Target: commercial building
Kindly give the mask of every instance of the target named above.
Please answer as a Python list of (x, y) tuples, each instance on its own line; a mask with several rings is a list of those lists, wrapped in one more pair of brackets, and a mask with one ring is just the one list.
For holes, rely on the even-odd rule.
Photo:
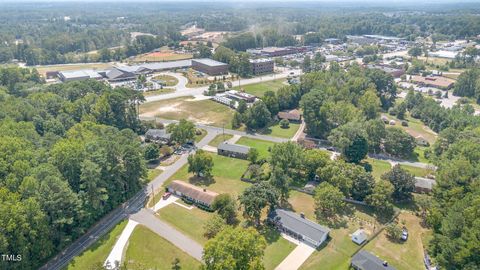
[(285, 233), (313, 247), (317, 248), (325, 242), (328, 237), (330, 231), (329, 229), (318, 224), (305, 218), (303, 214), (299, 215), (291, 211), (286, 210), (282, 209), (275, 209), (269, 213), (268, 218), (268, 222), (277, 228), (281, 232)]
[(101, 80), (103, 77), (97, 71), (93, 70), (85, 69), (86, 70), (66, 71), (62, 71), (58, 72), (58, 76), (59, 78), (62, 82), (75, 81), (89, 79)]
[(303, 53), (309, 50), (309, 47), (304, 46), (300, 46), (298, 47), (267, 47), (259, 49), (248, 49), (247, 52), (257, 56), (276, 57), (283, 56), (292, 54)]
[(247, 146), (236, 144), (232, 144), (227, 142), (223, 142), (218, 145), (217, 149), (217, 153), (224, 156), (242, 159), (246, 159), (248, 158), (248, 154), (251, 148)]
[(425, 77), (416, 75), (412, 75), (414, 76), (411, 76), (411, 82), (416, 83), (422, 86), (429, 87), (440, 88), (438, 89), (448, 90), (452, 88), (454, 84), (454, 81), (440, 76), (429, 76)]
[(405, 74), (405, 71), (402, 69), (395, 68), (384, 65), (367, 65), (366, 67), (370, 69), (376, 69), (381, 70), (387, 73), (392, 75), (393, 77), (398, 78)]
[(211, 211), (211, 206), (215, 199), (219, 194), (215, 192), (207, 190), (185, 182), (177, 180), (175, 180), (168, 186), (167, 191), (195, 204), (200, 207)]
[(242, 100), (248, 103), (250, 103), (255, 102), (256, 98), (256, 96), (247, 93), (236, 91), (238, 90), (230, 90), (226, 92), (227, 97), (238, 101)]
[(274, 61), (271, 59), (261, 58), (263, 59), (251, 59), (250, 61), (252, 69), (253, 74), (258, 75), (256, 74), (273, 73), (274, 71)]
[(228, 74), (228, 64), (206, 58), (201, 58), (203, 59), (195, 59), (191, 60), (192, 62), (192, 68), (196, 70), (207, 74), (213, 76), (219, 75)]
[(396, 269), (388, 264), (389, 263), (380, 259), (380, 258), (365, 250), (361, 250), (353, 256), (351, 260), (351, 267), (356, 270), (396, 270)]

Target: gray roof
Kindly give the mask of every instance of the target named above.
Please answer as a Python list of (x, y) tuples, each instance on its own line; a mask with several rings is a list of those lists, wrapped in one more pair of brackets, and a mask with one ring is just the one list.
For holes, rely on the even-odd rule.
[(388, 73), (399, 72), (403, 71), (403, 70), (386, 66), (380, 65), (367, 65), (368, 68), (378, 69)]
[(231, 144), (227, 142), (223, 142), (219, 144), (217, 148), (220, 150), (222, 150), (237, 153), (248, 154), (249, 150), (250, 152), (250, 147), (242, 145), (236, 144)]
[(203, 64), (209, 66), (223, 66), (228, 64), (221, 62), (212, 59), (206, 58), (202, 58), (200, 59), (193, 59), (192, 61)]
[(135, 77), (135, 74), (131, 72), (125, 70), (121, 70), (117, 68), (113, 68), (106, 73), (107, 78), (110, 80), (112, 80), (122, 78), (131, 78)]
[(363, 250), (361, 250), (353, 256), (351, 260), (351, 264), (361, 270), (395, 270), (395, 268), (387, 264), (387, 266), (384, 265), (384, 261), (379, 258), (371, 253), (367, 251)]
[(422, 188), (429, 189), (431, 190), (436, 183), (436, 181), (435, 180), (421, 177), (415, 177), (415, 186), (418, 187)]
[(151, 137), (157, 139), (159, 138), (170, 139), (171, 135), (170, 133), (167, 133), (166, 129), (149, 129), (145, 134), (146, 137)]
[(64, 78), (67, 79), (91, 78), (96, 78), (94, 79), (101, 78), (103, 77), (97, 72), (93, 70), (76, 70), (74, 71), (62, 71), (58, 73)]
[(308, 219), (302, 217), (294, 212), (282, 209), (276, 209), (268, 214), (269, 219), (281, 224), (285, 228), (314, 240), (318, 242), (322, 242), (324, 235), (329, 233), (331, 230)]

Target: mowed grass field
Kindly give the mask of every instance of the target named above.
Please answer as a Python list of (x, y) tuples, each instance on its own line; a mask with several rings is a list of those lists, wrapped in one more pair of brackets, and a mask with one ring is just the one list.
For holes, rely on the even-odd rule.
[(165, 83), (165, 86), (176, 86), (174, 85), (178, 84), (178, 79), (174, 77), (169, 75), (161, 74), (162, 75), (157, 75), (152, 78), (153, 80), (157, 80), (162, 81)]
[(218, 193), (228, 193), (237, 196), (241, 194), (245, 188), (249, 186), (249, 184), (240, 180), (241, 176), (247, 169), (249, 162), (245, 160), (238, 159), (221, 156), (213, 153), (209, 153), (213, 159), (214, 166), (212, 171), (213, 179), (210, 180), (194, 177), (192, 173), (188, 173), (188, 163), (184, 166), (165, 182), (164, 186), (166, 186), (174, 180), (181, 180), (198, 186), (205, 187), (206, 189), (214, 191)]
[(164, 51), (162, 52), (157, 52), (144, 54), (136, 56), (132, 61), (135, 62), (158, 62), (173, 61), (189, 59), (193, 58), (193, 54), (179, 54), (169, 51)]
[(96, 69), (101, 70), (105, 69), (112, 68), (112, 64), (110, 63), (80, 63), (78, 64), (73, 64), (57, 65), (37, 66), (35, 67), (42, 76), (45, 76), (46, 72), (49, 71), (69, 71), (85, 69)]
[(182, 98), (177, 98), (152, 102), (142, 104), (140, 107), (140, 115), (175, 120), (186, 119), (198, 123), (206, 124), (220, 127), (231, 128), (231, 121), (235, 112), (231, 108), (210, 100), (193, 100), (192, 97), (180, 97)]
[[(403, 129), (408, 133), (414, 137), (421, 136), (425, 139), (431, 144), (433, 144), (437, 138), (437, 134), (430, 129), (430, 128), (426, 126), (418, 119), (411, 117), (408, 112), (405, 117), (405, 119), (408, 123), (408, 127), (405, 127), (401, 125), (401, 120), (400, 120), (394, 116), (392, 116), (387, 114), (383, 114), (381, 115), (386, 116), (389, 120), (395, 120), (396, 124), (393, 126), (398, 127), (399, 127)], [(392, 126), (391, 125), (387, 125), (387, 128)]]
[(258, 97), (262, 97), (266, 91), (272, 91), (277, 92), (281, 87), (286, 86), (284, 83), (287, 80), (283, 79), (277, 79), (279, 80), (274, 80), (257, 83), (254, 84), (244, 85), (234, 87), (232, 88), (236, 90), (240, 90), (242, 89), (247, 93), (254, 95)]
[(407, 165), (401, 165), (401, 169), (402, 168), (408, 171), (415, 176), (420, 177), (424, 177), (430, 174), (432, 174), (434, 173), (434, 169), (416, 167)]
[(375, 159), (367, 158), (366, 161), (367, 162), (372, 166), (372, 174), (376, 180), (380, 180), (382, 175), (387, 172), (391, 170), (391, 165), (389, 162)]
[(140, 225), (136, 227), (131, 236), (125, 254), (125, 260), (127, 269), (138, 270), (150, 269), (165, 270), (171, 269), (173, 261), (177, 258), (179, 259), (182, 269), (199, 269), (201, 263), (178, 248), (163, 238), (143, 226)]
[(260, 158), (268, 158), (270, 155), (270, 150), (275, 144), (275, 143), (268, 141), (261, 140), (257, 139), (253, 139), (248, 137), (241, 137), (237, 142), (237, 144), (248, 146), (254, 148), (258, 150)]
[(421, 270), (425, 269), (423, 262), (424, 248), (423, 242), (432, 232), (424, 228), (420, 224), (420, 218), (409, 212), (402, 212), (398, 218), (400, 226), (402, 226), (400, 222), (405, 220), (405, 225), (409, 232), (409, 237), (407, 241), (403, 242), (393, 242), (388, 239), (384, 231), (369, 243), (365, 246), (365, 250), (369, 251), (389, 262), (389, 264), (399, 270)]
[(77, 270), (94, 269), (99, 265), (103, 265), (121, 233), (127, 224), (126, 219), (124, 221), (115, 226), (110, 232), (98, 240), (95, 244), (85, 251), (80, 255), (74, 258), (66, 268), (68, 270)]
[(298, 130), (300, 126), (300, 124), (294, 123), (290, 123), (288, 128), (284, 128), (280, 127), (279, 123), (276, 123), (276, 124), (269, 127), (261, 131), (261, 134), (268, 135), (276, 137), (285, 138), (292, 138)]
[(230, 139), (234, 136), (230, 134), (219, 134), (211, 141), (210, 141), (208, 145), (215, 147), (216, 147), (221, 143)]

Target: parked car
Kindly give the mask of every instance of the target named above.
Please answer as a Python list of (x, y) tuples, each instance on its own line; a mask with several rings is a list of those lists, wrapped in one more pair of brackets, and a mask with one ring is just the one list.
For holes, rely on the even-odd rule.
[(408, 231), (405, 227), (402, 229), (402, 233), (401, 240), (406, 241), (407, 241), (408, 237)]
[(325, 148), (329, 151), (335, 151), (335, 148), (330, 146), (330, 147)]
[(168, 199), (171, 195), (171, 192), (166, 192), (162, 197), (163, 201), (164, 200)]

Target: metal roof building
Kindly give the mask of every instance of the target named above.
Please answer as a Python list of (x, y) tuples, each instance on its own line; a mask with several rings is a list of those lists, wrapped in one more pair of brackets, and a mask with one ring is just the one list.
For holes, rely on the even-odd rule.
[(89, 79), (94, 79), (98, 80), (103, 78), (97, 71), (93, 70), (77, 70), (75, 71), (59, 71), (58, 75), (61, 81), (65, 82), (70, 81), (80, 80)]

